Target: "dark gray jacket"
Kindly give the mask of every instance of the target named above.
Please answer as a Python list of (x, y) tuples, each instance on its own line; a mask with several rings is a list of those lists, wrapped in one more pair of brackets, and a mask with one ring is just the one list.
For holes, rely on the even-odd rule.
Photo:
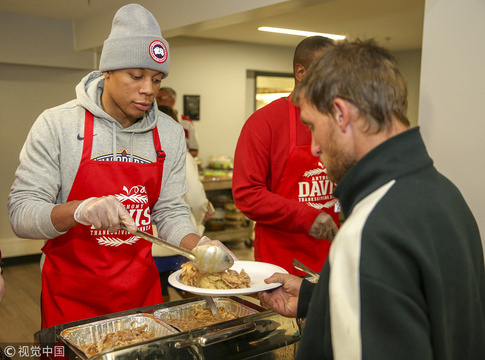
[(329, 257), (322, 271), (319, 283), (312, 290), (310, 282), (305, 281), (300, 293), (299, 316), (307, 318), (297, 359), (367, 359), (472, 360), (485, 359), (485, 275), (482, 244), (476, 221), (458, 189), (435, 169), (417, 127), (386, 141), (370, 152), (355, 165), (342, 180), (334, 192), (347, 218), (332, 245)]

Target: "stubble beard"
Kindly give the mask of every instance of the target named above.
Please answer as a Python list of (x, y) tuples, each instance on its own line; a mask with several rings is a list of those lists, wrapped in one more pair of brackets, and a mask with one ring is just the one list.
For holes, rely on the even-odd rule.
[(343, 148), (339, 145), (335, 139), (335, 129), (332, 127), (327, 136), (325, 147), (325, 157), (322, 153), (322, 160), (327, 170), (327, 175), (330, 180), (336, 184), (338, 184), (341, 180), (347, 173), (356, 163), (354, 159), (349, 153), (345, 152)]

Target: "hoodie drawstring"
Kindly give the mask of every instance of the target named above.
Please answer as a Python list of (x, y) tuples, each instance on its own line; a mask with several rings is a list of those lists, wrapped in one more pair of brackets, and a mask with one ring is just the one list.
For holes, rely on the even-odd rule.
[(130, 150), (131, 148), (130, 155), (130, 162), (134, 162), (133, 153), (134, 155), (133, 141), (134, 137), (134, 133), (132, 131), (130, 141)]

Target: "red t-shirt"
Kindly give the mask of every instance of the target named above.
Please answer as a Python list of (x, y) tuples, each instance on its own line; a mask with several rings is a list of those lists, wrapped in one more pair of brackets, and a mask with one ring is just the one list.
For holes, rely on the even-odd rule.
[[(302, 203), (287, 199), (272, 192), (276, 189), (284, 170), (288, 158), (289, 148), (289, 107), (287, 98), (281, 98), (258, 110), (247, 120), (240, 134), (235, 153), (233, 177), (233, 195), (236, 207), (251, 219), (261, 224), (277, 227), (278, 229), (296, 233), (309, 233), (312, 224), (317, 216), (321, 211)], [(311, 133), (301, 121), (297, 121), (297, 145), (306, 145), (311, 144)]]

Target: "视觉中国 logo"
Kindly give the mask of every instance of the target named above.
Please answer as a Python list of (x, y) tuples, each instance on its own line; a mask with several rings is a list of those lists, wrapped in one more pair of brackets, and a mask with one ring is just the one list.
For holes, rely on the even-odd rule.
[(166, 46), (163, 42), (159, 40), (154, 40), (150, 45), (149, 49), (150, 55), (155, 62), (161, 63), (165, 62), (168, 54)]

